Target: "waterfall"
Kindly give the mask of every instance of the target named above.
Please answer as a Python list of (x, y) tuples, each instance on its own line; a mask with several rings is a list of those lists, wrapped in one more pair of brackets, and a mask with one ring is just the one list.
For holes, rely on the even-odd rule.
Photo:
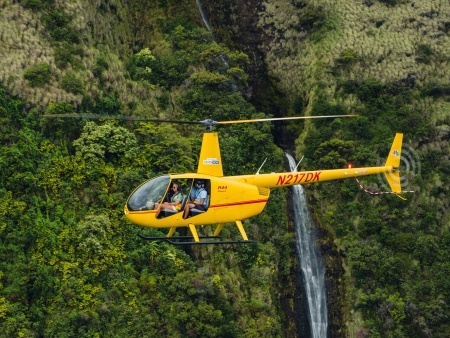
[[(300, 185), (296, 185), (292, 187), (293, 189), (293, 203), (294, 219), (297, 243), (296, 243), (304, 281), (308, 305), (308, 317), (310, 324), (312, 338), (327, 338), (327, 312), (326, 301), (325, 280), (324, 276), (325, 272), (320, 255), (320, 252), (316, 245), (317, 238), (316, 238), (312, 221), (308, 210), (303, 187)], [(289, 162), (290, 171), (296, 171), (296, 164), (294, 160), (290, 155), (286, 154)]]
[(212, 34), (212, 31), (210, 27), (208, 19), (202, 7), (200, 0), (196, 0), (196, 2), (200, 12), (202, 18), (208, 31)]
[[(211, 35), (214, 41), (215, 41), (214, 35), (213, 34), (207, 17), (205, 12), (204, 11), (201, 3), (200, 0), (196, 0), (196, 3), (198, 7), (203, 21), (207, 29)], [(223, 63), (226, 67), (227, 68), (229, 68), (229, 64), (228, 63), (223, 56), (224, 55), (219, 55), (219, 57)]]

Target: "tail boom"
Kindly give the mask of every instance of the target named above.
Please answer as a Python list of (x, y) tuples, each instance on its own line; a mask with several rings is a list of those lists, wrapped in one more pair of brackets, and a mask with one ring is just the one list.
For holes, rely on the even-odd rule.
[(396, 170), (391, 166), (383, 166), (379, 167), (351, 168), (314, 171), (295, 172), (275, 173), (269, 174), (249, 175), (229, 177), (229, 179), (243, 180), (247, 183), (262, 187), (271, 188), (275, 188), (295, 185), (300, 184), (305, 184), (329, 181), (377, 174), (383, 173), (386, 174), (392, 173)]
[(228, 177), (230, 179), (240, 181), (261, 187), (272, 188), (301, 184), (305, 184), (350, 178), (354, 178), (363, 176), (379, 174), (384, 174), (393, 192), (397, 194), (401, 193), (400, 174), (399, 168), (400, 164), (401, 156), (402, 140), (403, 134), (398, 133), (395, 137), (386, 161), (385, 166), (373, 167), (351, 168), (313, 171), (277, 173), (265, 174), (248, 175)]

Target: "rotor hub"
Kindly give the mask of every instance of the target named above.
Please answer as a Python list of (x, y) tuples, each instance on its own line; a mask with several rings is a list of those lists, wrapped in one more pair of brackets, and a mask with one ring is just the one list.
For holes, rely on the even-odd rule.
[(198, 121), (205, 126), (205, 131), (208, 132), (212, 132), (212, 130), (213, 126), (218, 124), (218, 122), (214, 120), (210, 119), (204, 119), (206, 120)]

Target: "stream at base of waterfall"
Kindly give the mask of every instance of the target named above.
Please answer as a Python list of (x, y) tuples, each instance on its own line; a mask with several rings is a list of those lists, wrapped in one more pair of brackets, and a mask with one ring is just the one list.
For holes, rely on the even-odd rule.
[[(305, 293), (307, 297), (308, 309), (308, 317), (310, 324), (312, 338), (327, 338), (327, 317), (326, 292), (325, 285), (325, 270), (317, 244), (317, 240), (314, 229), (314, 225), (310, 216), (303, 187), (299, 185), (292, 186), (293, 192), (293, 207), (297, 250), (304, 281)], [(289, 165), (291, 171), (296, 171), (296, 165), (295, 161), (291, 156), (287, 154)]]

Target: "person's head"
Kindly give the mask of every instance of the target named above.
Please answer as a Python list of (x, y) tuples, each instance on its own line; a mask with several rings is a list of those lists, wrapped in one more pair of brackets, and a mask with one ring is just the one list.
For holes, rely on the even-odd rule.
[(173, 183), (172, 188), (173, 192), (179, 192), (180, 190), (180, 185), (177, 183)]
[(204, 182), (200, 180), (198, 180), (195, 182), (195, 186), (198, 188), (203, 188), (204, 186)]

